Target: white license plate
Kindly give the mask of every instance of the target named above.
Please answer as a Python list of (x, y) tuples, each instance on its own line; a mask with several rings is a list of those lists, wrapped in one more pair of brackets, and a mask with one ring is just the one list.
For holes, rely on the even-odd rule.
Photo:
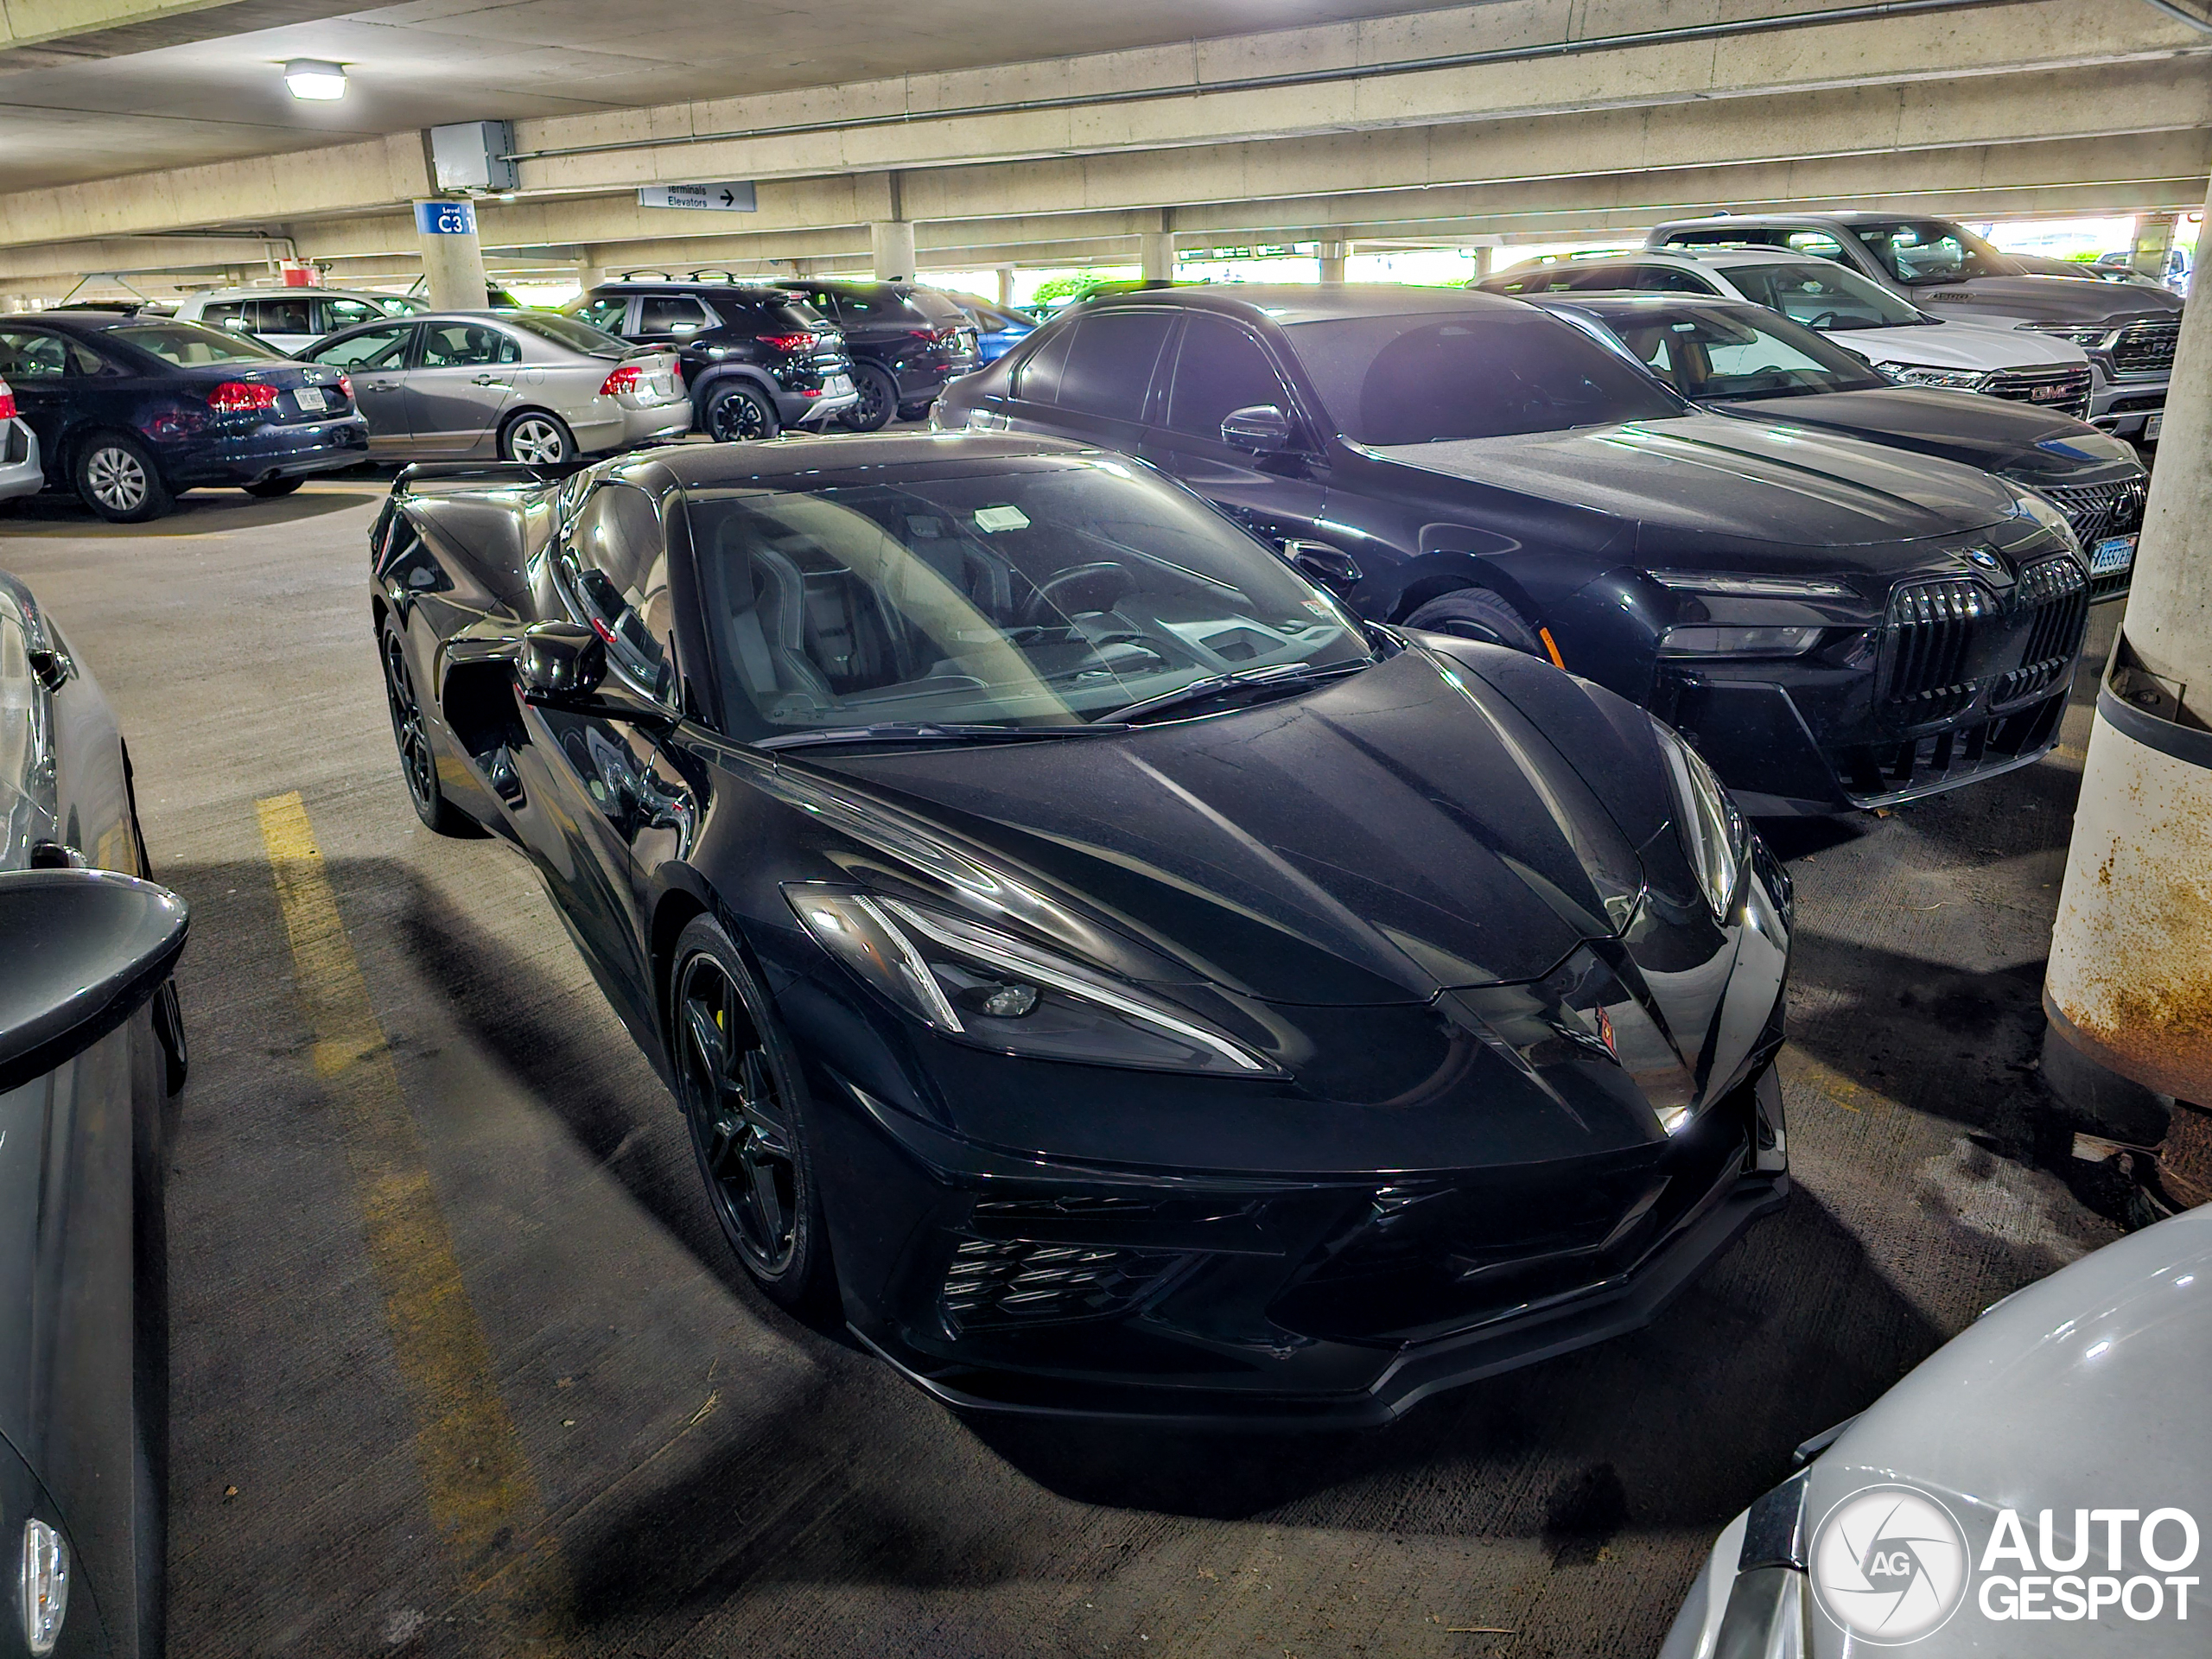
[(2106, 538), (2097, 543), (2091, 552), (2090, 569), (2092, 575), (2098, 576), (2118, 573), (2130, 569), (2135, 554), (2138, 538), (2134, 534)]
[(321, 388), (309, 386), (297, 389), (295, 393), (296, 399), (300, 408), (306, 410), (323, 410), (330, 405), (326, 393)]
[(674, 384), (671, 378), (664, 376), (656, 376), (649, 378), (648, 385), (651, 393), (657, 397), (666, 398), (674, 397)]
[(824, 393), (828, 396), (843, 396), (852, 392), (853, 387), (849, 377), (840, 374), (828, 377), (824, 383)]
[(2159, 436), (2163, 417), (2162, 413), (2151, 415), (2148, 418), (2144, 430), (2144, 442), (2148, 443), (2157, 442)]

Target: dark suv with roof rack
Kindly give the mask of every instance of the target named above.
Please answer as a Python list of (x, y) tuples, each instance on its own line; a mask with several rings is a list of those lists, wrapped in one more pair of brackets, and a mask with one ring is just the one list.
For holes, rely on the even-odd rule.
[(977, 331), (973, 320), (945, 294), (912, 283), (810, 280), (791, 283), (794, 291), (841, 327), (852, 359), (859, 402), (842, 420), (852, 431), (878, 430), (893, 417), (914, 421), (925, 417), (948, 382), (977, 368)]
[(632, 272), (620, 281), (596, 285), (564, 308), (569, 315), (629, 340), (667, 346), (677, 353), (693, 402), (696, 428), (720, 442), (774, 437), (785, 427), (820, 427), (852, 411), (859, 400), (846, 346), (835, 325), (786, 288), (736, 281), (719, 273), (700, 272), (681, 278)]

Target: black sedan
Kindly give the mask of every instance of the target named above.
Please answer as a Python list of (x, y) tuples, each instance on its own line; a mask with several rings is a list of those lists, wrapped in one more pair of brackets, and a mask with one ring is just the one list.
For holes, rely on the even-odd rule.
[(183, 1035), (170, 973), (186, 940), (184, 905), (150, 881), (133, 806), (128, 758), (100, 690), (22, 585), (0, 574), (0, 1557), (7, 1573), (0, 1654), (154, 1656), (162, 1653), (166, 1393), (163, 1099), (183, 1082)]
[(2149, 478), (2133, 446), (2062, 412), (1977, 393), (1901, 385), (1820, 334), (1758, 304), (1668, 295), (1578, 295), (1535, 302), (1560, 315), (1592, 320), (1675, 390), (1701, 407), (1768, 423), (1815, 429), (1980, 467), (2048, 498), (2065, 514), (2088, 561), (2093, 600), (2101, 601), (2127, 593)]
[(1316, 288), (1164, 288), (1116, 294), (1074, 307), (1001, 359), (950, 387), (934, 419), (943, 427), (1057, 434), (1132, 452), (1171, 474), (1274, 542), (1370, 618), (1493, 641), (1548, 658), (1646, 707), (1684, 732), (1754, 814), (1841, 811), (1907, 800), (2033, 761), (2052, 746), (2087, 621), (2089, 581), (2070, 527), (2051, 503), (1974, 468), (1832, 435), (1703, 412), (1576, 325), (1515, 300), (1464, 291), (1329, 284)]
[(296, 362), (243, 335), (172, 319), (102, 312), (54, 312), (0, 317), (0, 378), (12, 385), (19, 411), (38, 437), (49, 488), (73, 489), (95, 513), (114, 522), (139, 522), (168, 512), (178, 492), (201, 486), (234, 486), (262, 498), (288, 494), (314, 474), (355, 465), (367, 457), (368, 435), (346, 377), (337, 370)]
[(836, 1307), (861, 1339), (943, 1400), (981, 1407), (1379, 1422), (1438, 1389), (1639, 1325), (1787, 1185), (1776, 1055), (1789, 931), (1789, 885), (1692, 750), (1631, 704), (1515, 652), (1369, 626), (1190, 494), (1113, 454), (1033, 440), (900, 437), (673, 449), (607, 462), (563, 484), (515, 468), (417, 468), (402, 475), (373, 533), (374, 614), (403, 772), (418, 814), (436, 830), (504, 836), (531, 858), (613, 1007), (683, 1104), (712, 1204), (739, 1258), (779, 1301)]

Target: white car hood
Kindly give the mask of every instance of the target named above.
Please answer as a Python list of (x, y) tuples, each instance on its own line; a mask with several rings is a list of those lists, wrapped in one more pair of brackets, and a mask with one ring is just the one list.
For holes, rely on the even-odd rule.
[(1871, 362), (1981, 371), (2085, 367), (2087, 354), (2073, 343), (2036, 333), (1948, 322), (1822, 332), (1833, 343)]

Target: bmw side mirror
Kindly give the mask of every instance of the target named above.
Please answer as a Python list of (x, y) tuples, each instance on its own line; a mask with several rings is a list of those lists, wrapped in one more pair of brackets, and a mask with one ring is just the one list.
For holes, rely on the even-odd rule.
[(1231, 411), (1222, 422), (1220, 430), (1224, 442), (1261, 455), (1278, 452), (1288, 447), (1292, 437), (1291, 423), (1282, 410), (1273, 404), (1246, 406)]
[(1345, 589), (1357, 585), (1363, 580), (1363, 569), (1351, 556), (1327, 543), (1311, 540), (1294, 539), (1284, 543), (1283, 555), (1288, 563), (1312, 579), (1333, 589)]
[(516, 677), (527, 701), (543, 703), (575, 703), (588, 700), (605, 681), (607, 665), (605, 645), (592, 629), (574, 623), (543, 622), (531, 626), (525, 632), (516, 661)]
[(147, 1004), (171, 973), (186, 942), (189, 912), (181, 898), (152, 883), (105, 870), (60, 868), (0, 874), (0, 937), (10, 943), (0, 957), (0, 1094), (34, 1081), (90, 1049)]

